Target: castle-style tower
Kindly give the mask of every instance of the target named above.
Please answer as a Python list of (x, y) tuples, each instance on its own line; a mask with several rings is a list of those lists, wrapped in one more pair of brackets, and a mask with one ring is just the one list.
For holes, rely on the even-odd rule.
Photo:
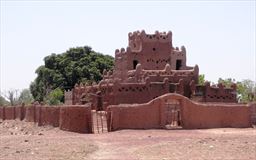
[(206, 102), (210, 101), (213, 102), (236, 102), (235, 87), (226, 89), (221, 84), (219, 88), (212, 87), (208, 84), (202, 86), (198, 85), (198, 81), (199, 69), (197, 65), (190, 67), (186, 65), (186, 50), (184, 46), (180, 47), (173, 47), (172, 40), (172, 32), (160, 32), (156, 31), (155, 34), (146, 34), (145, 31), (138, 31), (128, 34), (129, 45), (126, 49), (122, 48), (115, 51), (115, 66), (113, 71), (104, 71), (103, 76), (103, 80), (96, 84), (91, 85), (77, 84), (72, 91), (66, 92), (65, 95), (66, 102), (74, 104), (83, 104), (91, 101), (93, 107), (97, 108), (99, 101), (98, 96), (104, 101), (99, 104), (103, 104), (105, 109), (108, 105), (126, 103), (124, 104), (145, 103), (157, 97), (167, 93), (177, 93), (185, 96), (191, 98)]
[(139, 31), (128, 34), (129, 45), (126, 49), (122, 48), (119, 51), (118, 48), (115, 52), (115, 68), (114, 73), (115, 77), (118, 77), (124, 80), (127, 78), (127, 71), (136, 69), (137, 64), (140, 64), (143, 69), (148, 70), (163, 70), (168, 63), (171, 70), (188, 70), (194, 68), (186, 66), (186, 50), (184, 46), (179, 49), (178, 47), (174, 48), (172, 44), (172, 32), (169, 31), (168, 33), (164, 32), (160, 32), (156, 31), (155, 34), (146, 34), (144, 30), (140, 32)]

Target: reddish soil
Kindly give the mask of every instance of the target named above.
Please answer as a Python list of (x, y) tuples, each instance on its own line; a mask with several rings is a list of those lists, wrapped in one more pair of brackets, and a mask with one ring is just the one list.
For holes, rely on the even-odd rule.
[(224, 128), (218, 129), (190, 130), (124, 130), (101, 134), (81, 134), (63, 131), (49, 126), (45, 127), (38, 127), (32, 123), (11, 120), (9, 121), (0, 122), (0, 160), (31, 159), (35, 160), (46, 159), (53, 160), (72, 159), (76, 160), (85, 159), (156, 159), (194, 159), (198, 160), (203, 159), (256, 159), (256, 129), (251, 128), (239, 129)]

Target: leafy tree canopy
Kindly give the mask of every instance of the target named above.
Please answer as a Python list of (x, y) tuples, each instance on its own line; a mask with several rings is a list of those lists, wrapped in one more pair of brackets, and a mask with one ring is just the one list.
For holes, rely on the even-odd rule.
[(31, 104), (33, 102), (33, 98), (31, 93), (29, 89), (23, 89), (20, 93), (18, 100), (18, 103), (21, 104), (23, 103), (27, 105), (27, 104)]
[(9, 103), (4, 97), (0, 96), (0, 106), (10, 105), (9, 104)]
[(63, 103), (61, 102), (63, 98), (64, 94), (62, 90), (59, 88), (57, 88), (53, 90), (46, 96), (46, 103), (50, 105), (58, 105)]
[(227, 87), (231, 87), (232, 84), (237, 82), (236, 81), (236, 80), (231, 78), (227, 78), (225, 79), (219, 78), (218, 81), (218, 83), (221, 83)]
[(204, 85), (205, 81), (205, 75), (204, 74), (200, 74), (198, 80), (198, 84), (200, 85)]
[[(97, 82), (102, 79), (102, 74), (104, 69), (109, 70), (113, 69), (114, 58), (108, 55), (101, 54), (93, 51), (90, 47), (86, 46), (82, 47), (71, 48), (64, 53), (60, 54), (52, 54), (44, 58), (44, 65), (38, 67), (36, 71), (37, 76), (35, 80), (30, 84), (30, 90), (33, 96), (36, 101), (44, 101), (46, 97), (49, 93), (57, 88), (61, 89), (62, 91), (72, 89), (76, 83), (82, 83), (89, 82), (87, 83)], [(63, 102), (63, 96), (61, 100)]]

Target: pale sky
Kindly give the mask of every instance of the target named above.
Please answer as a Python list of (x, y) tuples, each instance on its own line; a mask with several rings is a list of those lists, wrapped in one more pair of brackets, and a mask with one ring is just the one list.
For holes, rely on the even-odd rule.
[(200, 74), (205, 74), (207, 80), (216, 82), (219, 77), (226, 78), (234, 78), (239, 81), (245, 79), (256, 80), (255, 61), (256, 63), (255, 50), (255, 0), (249, 1), (208, 1), (204, 2), (200, 1), (175, 1), (171, 2), (161, 1), (134, 1), (130, 2), (126, 1), (121, 2), (111, 1), (93, 1), (87, 2), (77, 1), (73, 2), (69, 1), (1, 1), (1, 16), (0, 77), (0, 90), (1, 92), (11, 89), (19, 89), (28, 88), (30, 83), (36, 78), (35, 70), (43, 63), (43, 58), (52, 53), (62, 53), (72, 47), (88, 45), (96, 51), (114, 56), (115, 49), (126, 48), (128, 44), (128, 32), (144, 29), (148, 33), (154, 33), (156, 29), (161, 32), (166, 31), (172, 31), (173, 35), (173, 45), (179, 47), (185, 45), (187, 52), (187, 66), (199, 65)]

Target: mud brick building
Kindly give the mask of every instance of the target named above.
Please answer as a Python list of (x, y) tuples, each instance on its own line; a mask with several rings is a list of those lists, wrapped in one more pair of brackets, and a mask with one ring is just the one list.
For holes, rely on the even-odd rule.
[(172, 32), (159, 32), (157, 31), (153, 34), (146, 34), (144, 30), (142, 32), (138, 31), (128, 34), (128, 46), (126, 49), (122, 48), (115, 51), (115, 65), (113, 71), (104, 71), (103, 76), (103, 80), (96, 84), (91, 85), (83, 84), (76, 85), (72, 90), (65, 93), (65, 104), (83, 104), (91, 102), (94, 109), (97, 105), (97, 96), (93, 96), (100, 92), (103, 102), (104, 109), (109, 105), (143, 103), (149, 102), (149, 101), (167, 93), (176, 93), (189, 98), (192, 100), (202, 102), (236, 102), (236, 85), (234, 84), (231, 88), (227, 88), (221, 84), (217, 86), (211, 86), (208, 82), (203, 85), (198, 85), (199, 68), (198, 65), (192, 66), (187, 66), (186, 49), (184, 46), (178, 47), (174, 47), (172, 43)]
[(0, 120), (18, 119), (30, 122), (35, 122), (38, 126), (49, 125), (68, 131), (83, 133), (103, 133), (123, 129), (174, 129), (178, 128), (189, 129), (208, 128), (231, 127), (241, 128), (242, 127), (251, 127), (256, 124), (256, 103), (237, 103), (236, 96), (236, 85), (234, 84), (229, 88), (225, 87), (222, 83), (212, 87), (208, 81), (203, 85), (198, 85), (199, 67), (196, 65), (192, 67), (186, 65), (186, 50), (184, 46), (179, 48), (172, 45), (172, 32), (165, 33), (155, 32), (155, 34), (146, 34), (145, 31), (128, 33), (129, 43), (126, 49), (115, 50), (115, 65), (113, 70), (109, 71), (104, 71), (102, 80), (97, 84), (76, 84), (72, 90), (65, 92), (65, 105), (55, 106), (47, 106), (36, 104), (29, 106), (0, 106)]

